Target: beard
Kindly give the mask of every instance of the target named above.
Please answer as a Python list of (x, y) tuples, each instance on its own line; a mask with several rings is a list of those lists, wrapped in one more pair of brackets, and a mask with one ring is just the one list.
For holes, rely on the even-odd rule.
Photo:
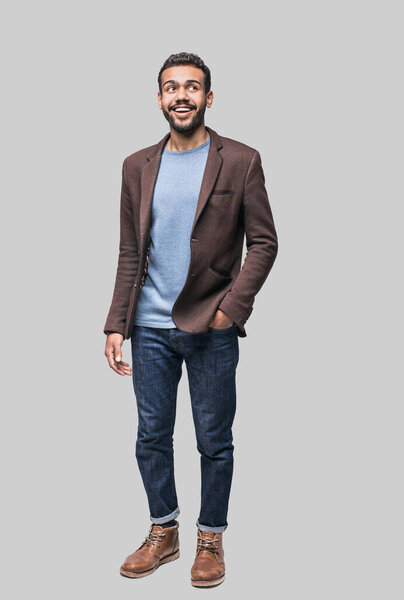
[(206, 109), (206, 104), (198, 110), (195, 110), (192, 118), (185, 123), (180, 122), (175, 120), (175, 115), (173, 110), (167, 111), (163, 109), (164, 116), (171, 126), (176, 132), (181, 133), (191, 132), (198, 128), (204, 121), (204, 116)]

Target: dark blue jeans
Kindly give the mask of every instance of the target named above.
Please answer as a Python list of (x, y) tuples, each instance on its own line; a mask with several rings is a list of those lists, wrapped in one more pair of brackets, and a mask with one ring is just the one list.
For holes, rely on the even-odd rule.
[(226, 530), (229, 498), (233, 471), (233, 445), (232, 428), (236, 407), (236, 369), (239, 358), (239, 351), (237, 329), (234, 324), (226, 329), (210, 329), (204, 334), (191, 334), (175, 328), (166, 329), (135, 325), (131, 336), (132, 356), (132, 375), (138, 413), (138, 429), (136, 445), (136, 458), (148, 499), (151, 522), (161, 524), (176, 518), (179, 512), (174, 476), (173, 436), (176, 414), (177, 389), (182, 373), (182, 363), (185, 358), (188, 377), (192, 411), (201, 466), (201, 506), (197, 524), (201, 530), (219, 532)]

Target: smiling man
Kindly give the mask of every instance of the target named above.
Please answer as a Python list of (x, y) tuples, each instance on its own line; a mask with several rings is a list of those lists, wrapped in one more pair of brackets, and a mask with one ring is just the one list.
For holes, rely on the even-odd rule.
[[(236, 370), (239, 358), (238, 337), (246, 337), (245, 324), (253, 309), (254, 298), (264, 283), (277, 256), (278, 242), (259, 154), (254, 148), (218, 134), (204, 123), (206, 109), (213, 105), (210, 70), (197, 55), (183, 52), (169, 56), (158, 74), (158, 104), (169, 124), (169, 131), (160, 142), (129, 156), (123, 161), (120, 216), (120, 248), (114, 291), (104, 330), (107, 335), (105, 353), (110, 367), (121, 376), (132, 376), (138, 414), (136, 458), (148, 500), (151, 524), (144, 542), (126, 558), (120, 569), (121, 575), (136, 578), (151, 574), (162, 564), (175, 560), (179, 555), (178, 517), (180, 512), (174, 477), (173, 436), (176, 412), (177, 390), (185, 359), (201, 473), (201, 503), (197, 526), (197, 548), (191, 571), (191, 584), (200, 587), (212, 587), (223, 582), (225, 575), (223, 533), (228, 526), (227, 517), (233, 470), (233, 443), (232, 428), (236, 407)], [(122, 360), (122, 344), (125, 339), (131, 339), (132, 367)], [(241, 266), (244, 236), (248, 254)]]

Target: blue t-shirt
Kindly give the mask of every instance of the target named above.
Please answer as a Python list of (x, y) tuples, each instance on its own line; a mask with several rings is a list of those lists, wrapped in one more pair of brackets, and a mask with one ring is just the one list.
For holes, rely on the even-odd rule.
[(209, 149), (210, 139), (194, 149), (179, 151), (170, 151), (165, 147), (163, 151), (153, 197), (150, 236), (150, 249), (148, 274), (139, 296), (135, 317), (135, 325), (165, 328), (177, 327), (171, 317), (172, 308), (185, 283), (188, 272), (191, 253), (190, 244), (190, 237)]

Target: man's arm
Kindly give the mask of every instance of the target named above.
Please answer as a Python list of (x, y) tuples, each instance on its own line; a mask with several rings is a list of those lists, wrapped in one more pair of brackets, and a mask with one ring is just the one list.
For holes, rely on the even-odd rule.
[(133, 216), (132, 205), (127, 184), (126, 173), (126, 158), (122, 167), (122, 178), (120, 212), (120, 242), (118, 263), (114, 290), (110, 308), (104, 328), (104, 332), (107, 336), (110, 331), (124, 335), (126, 316), (129, 304), (130, 295), (134, 284), (139, 262), (139, 257)]
[(247, 254), (241, 269), (231, 289), (222, 300), (218, 308), (224, 312), (238, 325), (244, 325), (251, 313), (255, 297), (265, 281), (272, 267), (278, 252), (278, 239), (265, 186), (265, 180), (259, 152), (255, 151), (249, 166), (245, 182), (243, 205), (243, 214), (246, 239)]

